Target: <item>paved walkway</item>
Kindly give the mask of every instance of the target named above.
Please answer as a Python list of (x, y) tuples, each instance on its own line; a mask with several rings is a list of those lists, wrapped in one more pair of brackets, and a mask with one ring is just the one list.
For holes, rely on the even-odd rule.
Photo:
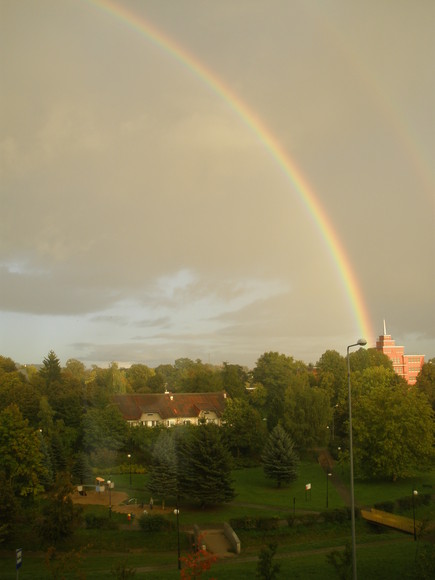
[(330, 480), (336, 489), (346, 506), (351, 507), (351, 496), (349, 488), (345, 485), (335, 470), (333, 469), (336, 464), (328, 449), (324, 449), (319, 451), (318, 461), (321, 466), (325, 471), (329, 470), (332, 474)]

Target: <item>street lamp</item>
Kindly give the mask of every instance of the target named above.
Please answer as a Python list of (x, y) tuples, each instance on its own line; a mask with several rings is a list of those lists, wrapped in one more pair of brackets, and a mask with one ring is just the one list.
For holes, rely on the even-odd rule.
[(176, 515), (177, 531), (177, 540), (178, 560), (178, 569), (181, 570), (180, 548), (180, 544), (179, 523), (179, 498), (177, 494), (177, 500), (176, 509), (174, 509), (174, 514)]
[(413, 514), (413, 521), (414, 537), (414, 541), (418, 540), (417, 539), (416, 529), (415, 510), (415, 496), (419, 495), (417, 490), (413, 490), (412, 498)]
[(132, 481), (131, 464), (131, 455), (129, 452), (128, 456), (129, 462), (129, 480), (130, 488), (132, 485)]
[(112, 483), (109, 479), (107, 482), (109, 491), (109, 518), (111, 518), (112, 511), (111, 494)]
[(329, 479), (332, 475), (332, 473), (327, 471), (326, 474), (326, 508), (330, 507), (329, 506)]
[(349, 354), (350, 348), (357, 346), (364, 346), (368, 343), (366, 340), (361, 338), (354, 344), (347, 346), (347, 359), (348, 381), (349, 420), (349, 442), (350, 464), (351, 501), (351, 512), (352, 534), (352, 558), (353, 580), (357, 580), (356, 549), (356, 540), (355, 517), (354, 481), (353, 449), (352, 426), (352, 417), (351, 394), (350, 369), (350, 358)]

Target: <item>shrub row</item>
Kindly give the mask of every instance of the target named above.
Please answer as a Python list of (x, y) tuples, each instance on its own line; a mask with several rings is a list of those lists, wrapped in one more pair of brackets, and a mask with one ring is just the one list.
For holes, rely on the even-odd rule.
[(428, 505), (431, 500), (431, 494), (420, 494), (414, 496), (410, 495), (399, 499), (395, 501), (389, 501), (379, 502), (374, 504), (374, 508), (391, 513), (393, 513), (396, 511), (403, 511), (411, 509), (413, 506), (417, 507), (423, 505)]
[(107, 516), (98, 516), (88, 512), (85, 516), (85, 524), (87, 529), (116, 529), (119, 527), (117, 522), (111, 519), (108, 519)]
[[(300, 525), (305, 526), (312, 526), (318, 523), (343, 523), (351, 519), (351, 513), (349, 508), (339, 508), (319, 513), (310, 513), (290, 515), (285, 518), (289, 527)], [(280, 527), (281, 518), (277, 517), (260, 517), (258, 518), (246, 516), (246, 517), (230, 519), (230, 524), (234, 530), (272, 530)], [(356, 509), (356, 516), (359, 517), (360, 512)]]
[[(292, 515), (287, 518), (289, 526), (299, 525), (310, 526), (319, 523), (343, 523), (351, 519), (351, 510), (347, 507), (342, 508), (337, 508), (332, 510), (328, 510), (320, 513), (310, 513), (298, 515)], [(356, 517), (360, 517), (360, 511), (356, 508), (355, 513)]]
[(139, 519), (139, 523), (140, 527), (143, 531), (150, 532), (156, 532), (172, 530), (173, 526), (172, 522), (161, 515), (157, 515), (143, 514)]
[(268, 530), (277, 529), (279, 526), (280, 518), (276, 516), (274, 517), (258, 517), (258, 518), (246, 516), (241, 518), (234, 518), (230, 519), (230, 524), (233, 529), (238, 530)]

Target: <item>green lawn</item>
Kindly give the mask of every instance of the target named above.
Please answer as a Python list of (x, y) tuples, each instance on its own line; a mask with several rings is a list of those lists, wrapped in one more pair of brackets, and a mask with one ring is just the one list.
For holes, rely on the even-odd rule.
[[(322, 511), (326, 509), (327, 489), (328, 487), (328, 502), (329, 508), (338, 508), (344, 505), (331, 480), (327, 481), (327, 476), (318, 463), (303, 461), (300, 464), (298, 480), (289, 485), (278, 489), (275, 483), (265, 477), (261, 467), (233, 471), (237, 496), (234, 502), (255, 505), (267, 505), (283, 509), (287, 509), (290, 514), (293, 510), (294, 498), (296, 510)], [(306, 493), (305, 485), (311, 483), (311, 492)]]
[[(174, 500), (168, 500), (168, 518), (173, 521), (173, 529), (165, 533), (154, 534), (122, 527), (117, 530), (94, 530), (80, 529), (63, 546), (65, 560), (59, 563), (60, 568), (67, 571), (69, 566), (80, 562), (79, 552), (83, 549), (83, 562), (79, 565), (88, 580), (109, 576), (112, 566), (127, 558), (128, 565), (137, 569), (136, 578), (159, 579), (180, 578), (177, 569), (177, 538), (173, 508)], [(202, 524), (227, 521), (232, 518), (286, 516), (292, 513), (294, 504), (297, 512), (326, 510), (326, 474), (316, 462), (302, 461), (298, 481), (278, 489), (272, 481), (266, 479), (261, 467), (237, 470), (232, 474), (237, 495), (233, 504), (201, 510), (185, 501), (180, 504), (180, 523), (182, 527), (190, 527), (195, 523)], [(309, 527), (299, 526), (282, 528), (269, 532), (240, 532), (242, 556), (217, 563), (208, 577), (231, 579), (255, 577), (256, 561), (262, 546), (275, 539), (279, 545), (277, 559), (281, 564), (281, 578), (322, 579), (336, 578), (334, 570), (326, 564), (324, 551), (329, 548), (343, 546), (350, 538), (350, 522), (343, 524), (319, 524)], [(360, 578), (411, 578), (417, 548), (422, 542), (414, 543), (412, 537), (389, 531), (375, 533), (364, 520), (357, 519), (358, 569)], [(44, 565), (44, 556), (35, 533), (24, 527), (17, 533), (15, 540), (0, 553), (1, 578), (15, 579), (15, 547), (23, 547), (23, 565), (18, 578), (35, 580), (53, 577)], [(414, 479), (401, 482), (356, 482), (355, 493), (357, 504), (370, 505), (381, 501), (393, 500), (410, 495), (415, 488), (424, 492), (431, 491), (422, 484), (435, 485), (435, 469)], [(126, 491), (129, 496), (149, 502), (149, 494), (145, 492), (146, 475), (133, 474), (131, 488), (128, 474), (112, 476), (116, 490)], [(330, 479), (328, 485), (328, 497), (329, 509), (344, 506)], [(435, 501), (428, 506), (420, 506), (416, 512), (416, 518), (435, 517)], [(90, 506), (84, 510), (100, 516), (108, 513), (106, 507)], [(125, 517), (114, 512), (111, 518), (125, 525)], [(182, 552), (188, 551), (186, 536), (182, 534)], [(311, 483), (311, 497), (305, 494), (306, 483)], [(146, 566), (161, 567), (158, 571), (144, 570)], [(66, 573), (65, 578), (72, 579), (75, 575)]]
[[(406, 537), (394, 537), (380, 539), (374, 546), (373, 542), (364, 544), (358, 543), (357, 550), (358, 573), (360, 578), (370, 578), (370, 580), (393, 580), (414, 578), (415, 560), (417, 555), (415, 542)], [(135, 579), (169, 580), (180, 578), (176, 566), (176, 553), (164, 553), (157, 559), (146, 554), (104, 554), (92, 553), (78, 566), (87, 580), (97, 580), (103, 577), (110, 577), (110, 570), (117, 562), (126, 561), (129, 567), (136, 569)], [(281, 546), (275, 558), (281, 567), (279, 578), (332, 580), (337, 578), (335, 571), (326, 561), (326, 548), (306, 544), (295, 547)], [(203, 580), (212, 578), (230, 580), (255, 578), (258, 552), (254, 554), (220, 561), (213, 566), (209, 573), (202, 575)], [(51, 577), (41, 558), (33, 555), (24, 553), (23, 565), (18, 576), (22, 580), (45, 580)], [(2, 579), (11, 580), (16, 578), (14, 554), (9, 559), (2, 558)], [(68, 572), (68, 559), (62, 568), (68, 580), (76, 577), (73, 572)], [(158, 567), (158, 570), (152, 570), (147, 567)]]

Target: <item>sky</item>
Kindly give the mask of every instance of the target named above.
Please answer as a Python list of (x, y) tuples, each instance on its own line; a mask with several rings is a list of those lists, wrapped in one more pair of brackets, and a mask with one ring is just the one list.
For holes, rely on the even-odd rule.
[(224, 361), (253, 367), (263, 352), (277, 351), (314, 364), (328, 348), (343, 353), (364, 334), (372, 348), (386, 321), (387, 331), (408, 353), (435, 357), (435, 35), (435, 3), (431, 0), (249, 0), (38, 0), (32, 1), (0, 0), (0, 353), (20, 363), (40, 363), (52, 348), (63, 364), (71, 357), (95, 365), (143, 363), (153, 367), (185, 356), (218, 365)]

